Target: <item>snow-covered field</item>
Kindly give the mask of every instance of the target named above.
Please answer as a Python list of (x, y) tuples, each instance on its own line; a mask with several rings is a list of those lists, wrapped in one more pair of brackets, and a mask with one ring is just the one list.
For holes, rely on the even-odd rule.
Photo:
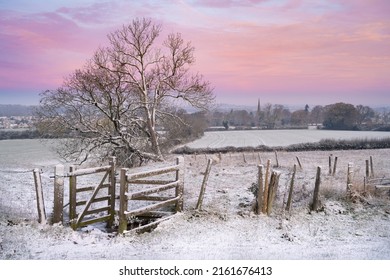
[(287, 146), (293, 144), (313, 142), (317, 142), (323, 139), (347, 140), (356, 139), (373, 139), (390, 138), (390, 132), (370, 131), (339, 131), (306, 129), (308, 130), (295, 129), (297, 130), (253, 130), (237, 131), (233, 130), (225, 131), (215, 131), (205, 132), (205, 135), (201, 138), (186, 145), (190, 148), (217, 148), (231, 146), (236, 147), (240, 147), (264, 145), (272, 147), (277, 146)]
[[(53, 195), (53, 166), (60, 162), (48, 148), (37, 140), (0, 141), (0, 259), (35, 259), (65, 260), (72, 259), (139, 259), (182, 259), (227, 259), (385, 259), (390, 260), (390, 202), (388, 193), (372, 194), (355, 203), (345, 200), (346, 180), (346, 168), (349, 161), (354, 163), (354, 185), (361, 187), (365, 170), (365, 160), (373, 156), (376, 176), (390, 176), (390, 150), (334, 151), (333, 156), (338, 156), (338, 170), (335, 176), (327, 175), (328, 155), (333, 152), (279, 152), (279, 167), (273, 169), (281, 171), (280, 185), (274, 210), (271, 216), (255, 215), (252, 210), (253, 195), (248, 189), (257, 177), (258, 154), (245, 154), (245, 163), (242, 154), (227, 154), (216, 160), (212, 167), (205, 195), (202, 211), (194, 211), (202, 181), (208, 155), (185, 156), (185, 210), (171, 219), (162, 223), (153, 232), (141, 234), (130, 233), (125, 236), (118, 236), (114, 233), (108, 233), (100, 226), (91, 226), (75, 231), (64, 225), (38, 225), (32, 168), (41, 168), (45, 195), (46, 211), (49, 217), (52, 211)], [(297, 173), (291, 214), (282, 211), (292, 168), (298, 155), (304, 168)], [(317, 165), (324, 167), (320, 192), (325, 211), (311, 213), (308, 209), (313, 193)], [(137, 169), (147, 169), (172, 163), (175, 156), (169, 155), (166, 163), (152, 163)], [(259, 153), (263, 164), (268, 159), (275, 163), (274, 153)]]

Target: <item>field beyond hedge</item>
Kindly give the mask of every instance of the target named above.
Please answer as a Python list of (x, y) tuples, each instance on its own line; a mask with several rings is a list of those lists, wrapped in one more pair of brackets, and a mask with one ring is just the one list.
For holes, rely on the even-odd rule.
[(295, 130), (264, 130), (230, 131), (221, 131), (205, 132), (205, 135), (201, 138), (177, 148), (172, 152), (180, 154), (231, 152), (254, 151), (272, 151), (276, 150), (295, 151), (326, 150), (376, 149), (385, 148), (390, 148), (390, 132), (368, 131), (339, 131), (323, 130), (297, 129)]

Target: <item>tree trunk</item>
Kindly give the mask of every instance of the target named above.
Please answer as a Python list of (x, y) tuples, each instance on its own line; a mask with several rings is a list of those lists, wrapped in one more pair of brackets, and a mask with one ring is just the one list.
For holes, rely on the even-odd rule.
[[(143, 89), (142, 96), (146, 116), (147, 120), (147, 126), (150, 137), (150, 139), (152, 147), (152, 152), (156, 155), (159, 160), (162, 160), (163, 158), (158, 140), (158, 139), (155, 127), (155, 108), (153, 105), (151, 108), (149, 101), (147, 93), (147, 89)], [(145, 87), (146, 88), (146, 84)]]

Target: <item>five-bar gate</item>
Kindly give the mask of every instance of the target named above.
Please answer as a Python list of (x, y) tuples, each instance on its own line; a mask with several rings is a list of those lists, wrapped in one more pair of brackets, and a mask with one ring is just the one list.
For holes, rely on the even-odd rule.
[[(71, 226), (74, 229), (98, 222), (107, 222), (107, 227), (111, 227), (113, 225), (115, 214), (115, 190), (116, 182), (115, 177), (116, 161), (114, 157), (110, 159), (109, 165), (95, 168), (80, 169), (78, 170), (72, 165), (68, 174), (69, 178), (69, 188), (70, 204), (69, 215)], [(82, 187), (77, 188), (77, 177), (82, 176), (89, 175), (99, 173), (105, 173), (98, 186)], [(87, 199), (83, 198), (82, 194), (87, 197)], [(77, 210), (81, 208), (81, 212)]]

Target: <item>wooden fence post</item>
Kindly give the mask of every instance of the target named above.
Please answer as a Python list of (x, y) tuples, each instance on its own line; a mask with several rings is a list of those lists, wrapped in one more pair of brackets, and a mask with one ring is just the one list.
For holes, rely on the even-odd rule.
[(365, 161), (366, 165), (366, 178), (368, 179), (370, 177), (369, 160), (367, 160)]
[(260, 154), (261, 153), (257, 153), (259, 162), (259, 164), (262, 164), (262, 160)]
[(338, 157), (335, 157), (333, 169), (332, 175), (334, 176), (336, 172), (337, 165)]
[(278, 154), (276, 150), (275, 152), (275, 157), (276, 163), (276, 167), (280, 167), (279, 166)]
[(76, 220), (77, 216), (76, 209), (76, 196), (77, 180), (77, 176), (71, 174), (76, 170), (76, 166), (72, 165), (69, 169), (70, 176), (69, 181), (69, 194), (70, 198), (69, 205), (69, 218), (71, 226), (75, 231), (77, 225)]
[(268, 158), (267, 162), (265, 178), (264, 185), (264, 194), (262, 211), (264, 214), (267, 213), (268, 202), (268, 198), (269, 186), (268, 181), (270, 165), (270, 161)]
[(312, 205), (311, 209), (314, 211), (317, 211), (320, 207), (319, 195), (319, 191), (321, 182), (321, 167), (319, 166), (318, 165), (317, 170), (315, 184), (314, 192), (313, 197), (313, 201), (311, 207)]
[(263, 203), (263, 198), (264, 200), (263, 193), (263, 188), (264, 190), (263, 183), (263, 172), (264, 166), (262, 165), (258, 165), (258, 184), (257, 201), (257, 206), (256, 213), (258, 216), (261, 212), (261, 210)]
[(333, 174), (332, 173), (332, 155), (329, 155), (329, 175)]
[(267, 214), (269, 216), (271, 214), (275, 197), (277, 192), (279, 182), (279, 178), (281, 173), (276, 171), (273, 171), (271, 175), (271, 177), (269, 187), (268, 199)]
[(64, 194), (64, 166), (62, 165), (56, 165), (55, 167), (54, 192), (54, 201), (53, 218), (52, 223), (63, 223), (63, 216)]
[(108, 193), (110, 197), (109, 204), (110, 208), (109, 213), (107, 213), (111, 216), (107, 222), (107, 228), (111, 228), (113, 226), (115, 218), (115, 212), (116, 186), (116, 157), (110, 157), (109, 163), (110, 167), (109, 182), (110, 184)]
[(46, 215), (44, 201), (42, 183), (41, 179), (40, 170), (38, 169), (34, 169), (33, 172), (37, 200), (38, 220), (39, 223), (44, 224), (46, 223)]
[(176, 163), (178, 167), (178, 169), (176, 172), (176, 180), (180, 181), (179, 182), (175, 192), (177, 197), (178, 196), (181, 198), (177, 201), (176, 206), (176, 211), (179, 212), (183, 211), (184, 199), (183, 195), (184, 191), (184, 159), (183, 157), (179, 157), (176, 159)]
[(296, 156), (297, 161), (299, 166), (301, 170), (303, 169), (302, 165), (298, 156)]
[(347, 178), (347, 195), (350, 195), (351, 193), (352, 187), (353, 171), (353, 163), (349, 162), (351, 163), (348, 163)]
[(211, 168), (212, 162), (213, 162), (211, 158), (210, 160), (209, 158), (205, 173), (202, 184), (198, 200), (196, 207), (196, 210), (201, 210), (202, 205), (205, 191), (207, 182)]
[(128, 184), (126, 176), (127, 171), (126, 167), (121, 169), (120, 178), (120, 195), (119, 216), (119, 221), (118, 232), (119, 234), (123, 234), (127, 229), (127, 220), (126, 213), (128, 206), (128, 199), (127, 195), (128, 191)]
[(291, 178), (289, 193), (287, 202), (285, 210), (289, 212), (290, 212), (291, 208), (292, 199), (294, 184), (295, 178), (297, 167), (297, 166), (298, 165), (294, 164), (292, 177)]
[(372, 179), (374, 177), (374, 173), (373, 160), (372, 156), (370, 156), (370, 163), (371, 175)]

